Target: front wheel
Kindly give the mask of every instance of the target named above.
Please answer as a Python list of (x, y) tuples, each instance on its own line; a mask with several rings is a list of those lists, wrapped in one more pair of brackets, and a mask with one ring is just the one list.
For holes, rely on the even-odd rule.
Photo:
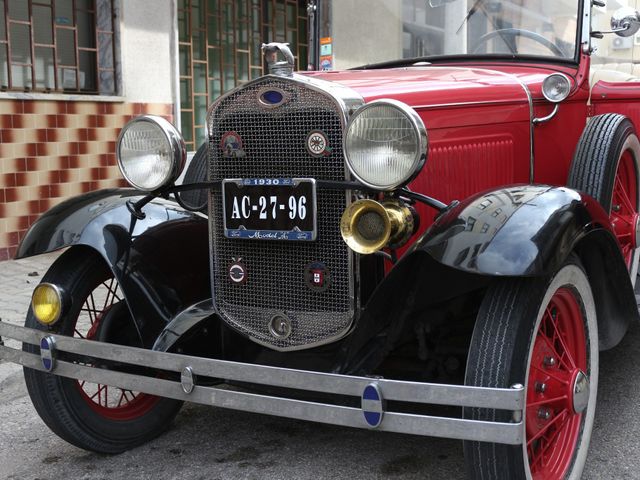
[[(472, 337), (465, 380), (467, 385), (507, 388), (518, 383), (524, 385), (526, 403), (523, 415), (523, 445), (515, 446), (465, 441), (464, 452), (468, 470), (472, 478), (493, 479), (534, 479), (555, 480), (580, 478), (585, 463), (594, 420), (598, 380), (598, 335), (594, 301), (588, 279), (578, 261), (571, 259), (554, 276), (543, 278), (501, 279), (491, 286), (481, 306)], [(508, 422), (512, 421), (510, 412), (473, 408), (466, 408), (463, 414), (469, 419)]]
[[(182, 402), (109, 386), (61, 377), (25, 367), (24, 372), (27, 389), (36, 410), (42, 419), (53, 432), (70, 443), (84, 449), (104, 453), (118, 453), (139, 445), (158, 435), (167, 428), (181, 407)], [(142, 346), (139, 337), (117, 283), (110, 270), (100, 256), (92, 250), (81, 247), (74, 247), (60, 256), (45, 275), (42, 281), (58, 285), (67, 293), (72, 302), (66, 313), (51, 329), (53, 333), (132, 346)], [(30, 309), (24, 326), (44, 330)], [(25, 350), (38, 354), (36, 346), (25, 344)]]

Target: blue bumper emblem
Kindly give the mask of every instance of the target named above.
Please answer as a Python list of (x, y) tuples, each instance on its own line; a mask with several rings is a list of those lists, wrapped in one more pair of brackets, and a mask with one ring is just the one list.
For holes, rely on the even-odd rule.
[(43, 366), (46, 371), (50, 372), (54, 369), (55, 365), (55, 342), (52, 336), (46, 336), (41, 339), (40, 344), (40, 351), (41, 361)]
[(377, 384), (373, 383), (366, 386), (362, 394), (361, 401), (361, 406), (365, 421), (369, 427), (374, 428), (378, 427), (382, 422), (384, 410), (383, 405), (384, 401)]

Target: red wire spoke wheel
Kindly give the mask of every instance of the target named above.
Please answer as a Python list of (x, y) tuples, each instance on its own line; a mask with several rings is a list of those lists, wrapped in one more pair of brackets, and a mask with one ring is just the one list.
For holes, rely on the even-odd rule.
[(640, 238), (640, 218), (639, 214), (640, 200), (640, 145), (633, 124), (627, 117), (617, 114), (605, 114), (591, 118), (579, 141), (570, 169), (567, 183), (570, 187), (588, 194), (597, 200), (608, 214), (624, 260), (630, 273), (631, 281), (635, 284), (640, 254), (639, 246)]
[[(471, 342), (467, 364), (466, 385), (507, 388), (516, 384), (524, 384), (526, 401), (523, 418), (523, 444), (518, 446), (465, 441), (464, 448), (467, 467), (472, 478), (496, 478), (550, 480), (580, 477), (585, 463), (594, 420), (598, 378), (598, 336), (595, 306), (589, 282), (577, 258), (572, 258), (551, 277), (498, 280), (489, 288), (480, 308)], [(476, 420), (512, 422), (511, 413), (487, 409), (464, 408), (464, 417)]]
[(586, 378), (587, 362), (584, 317), (575, 294), (571, 289), (563, 287), (556, 291), (544, 311), (535, 339), (530, 362), (527, 386), (526, 421), (526, 448), (532, 477), (543, 479), (564, 478), (573, 459), (573, 454), (579, 437), (583, 412), (578, 395), (574, 391), (575, 385)]
[[(158, 401), (159, 397), (116, 387), (82, 381), (76, 381), (83, 397), (89, 406), (98, 414), (108, 419), (115, 420), (132, 420), (148, 413)], [(123, 296), (115, 279), (112, 277), (97, 286), (88, 296), (80, 310), (74, 330), (74, 337), (96, 341), (103, 325), (103, 320), (109, 313), (113, 313), (113, 307), (123, 300)]]
[[(115, 387), (70, 379), (31, 369), (25, 367), (24, 372), (27, 389), (36, 410), (42, 419), (52, 431), (65, 440), (81, 448), (102, 453), (119, 453), (144, 443), (158, 435), (167, 428), (181, 407), (182, 402)], [(123, 296), (111, 271), (101, 257), (94, 251), (86, 247), (72, 247), (59, 257), (44, 276), (42, 281), (57, 285), (67, 293), (71, 301), (60, 319), (52, 328), (54, 333), (97, 341), (139, 347), (143, 346)], [(29, 311), (25, 324), (29, 328), (45, 329)], [(25, 344), (25, 350), (39, 354), (37, 346)], [(94, 365), (99, 368), (109, 368), (109, 365)]]
[(622, 151), (618, 165), (614, 182), (612, 202), (610, 218), (624, 258), (628, 268), (631, 268), (631, 263), (638, 245), (637, 231), (638, 227), (638, 181), (635, 162), (635, 152), (631, 148), (632, 140), (627, 141), (630, 145)]

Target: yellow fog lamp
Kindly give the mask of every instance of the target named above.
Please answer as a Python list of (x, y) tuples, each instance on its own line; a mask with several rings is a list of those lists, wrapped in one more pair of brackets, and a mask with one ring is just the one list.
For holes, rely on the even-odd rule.
[(361, 254), (370, 254), (385, 247), (398, 248), (406, 243), (416, 229), (416, 217), (411, 208), (399, 201), (393, 200), (386, 200), (381, 203), (370, 199), (361, 199), (348, 206), (341, 218), (340, 227), (342, 236), (346, 244), (354, 251)]
[(37, 320), (42, 324), (48, 326), (53, 324), (58, 321), (62, 314), (64, 303), (63, 292), (58, 286), (48, 283), (40, 283), (34, 290), (32, 296), (32, 310)]

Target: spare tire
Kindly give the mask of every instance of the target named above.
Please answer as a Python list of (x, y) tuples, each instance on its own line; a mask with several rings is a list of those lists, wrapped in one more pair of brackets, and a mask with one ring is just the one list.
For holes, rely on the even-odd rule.
[[(204, 142), (198, 149), (194, 155), (185, 174), (183, 182), (184, 185), (194, 183), (205, 182), (207, 179), (207, 159), (208, 143)], [(208, 189), (200, 189), (196, 190), (185, 191), (178, 194), (181, 202), (191, 210), (207, 213), (208, 193)]]

